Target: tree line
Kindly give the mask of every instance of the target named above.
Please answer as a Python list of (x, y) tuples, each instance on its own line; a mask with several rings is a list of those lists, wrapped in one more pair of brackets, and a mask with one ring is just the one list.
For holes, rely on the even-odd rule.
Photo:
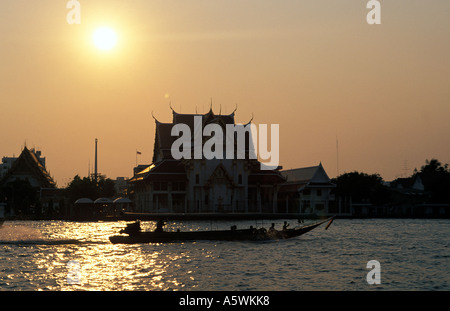
[[(58, 215), (63, 215), (67, 214), (66, 208), (80, 198), (88, 198), (94, 200), (101, 197), (113, 198), (116, 194), (115, 184), (113, 180), (104, 176), (100, 176), (96, 181), (91, 177), (81, 177), (77, 174), (66, 187), (58, 190), (58, 198), (48, 200), (47, 204), (43, 205), (41, 194), (41, 189), (32, 186), (28, 179), (17, 179), (13, 181), (0, 183), (0, 203), (7, 203), (6, 213), (14, 210), (15, 215), (20, 215), (22, 216), (31, 215), (38, 218), (42, 217), (47, 218), (51, 218)], [(59, 206), (58, 210), (54, 206)]]
[(85, 177), (81, 178), (78, 174), (73, 179), (67, 186), (65, 189), (65, 194), (72, 204), (79, 198), (88, 198), (92, 200), (102, 197), (113, 198), (116, 194), (115, 185), (113, 180), (105, 177), (104, 176), (100, 176), (97, 181), (93, 178), (89, 177)]
[(420, 196), (417, 196), (417, 200), (422, 200), (422, 203), (431, 203), (450, 204), (450, 170), (448, 164), (442, 164), (438, 159), (425, 160), (427, 161), (419, 170), (415, 169), (412, 175), (407, 178), (400, 178), (393, 181), (388, 185), (379, 174), (368, 174), (357, 171), (343, 174), (331, 180), (336, 186), (336, 195), (341, 196), (351, 196), (353, 203), (370, 203), (374, 205), (394, 204), (396, 203), (401, 204), (405, 197), (399, 196), (391, 185), (408, 184), (412, 186), (413, 179), (418, 176), (422, 182), (424, 189)]

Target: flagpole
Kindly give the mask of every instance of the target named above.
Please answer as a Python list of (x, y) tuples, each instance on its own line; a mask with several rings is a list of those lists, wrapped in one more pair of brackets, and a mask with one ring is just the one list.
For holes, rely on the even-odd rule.
[(136, 168), (138, 165), (138, 155), (141, 155), (141, 152), (136, 149)]

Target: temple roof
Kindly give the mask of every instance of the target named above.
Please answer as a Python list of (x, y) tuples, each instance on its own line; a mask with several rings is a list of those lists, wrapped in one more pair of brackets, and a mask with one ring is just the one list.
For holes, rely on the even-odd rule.
[[(206, 114), (184, 114), (178, 113), (171, 107), (173, 115), (172, 123), (165, 123), (161, 122), (154, 117), (156, 126), (155, 135), (154, 147), (153, 162), (157, 162), (166, 159), (172, 159), (171, 150), (172, 145), (179, 137), (170, 135), (174, 125), (179, 124), (186, 124), (189, 128), (191, 132), (191, 136), (192, 142), (195, 129), (195, 117), (202, 117), (202, 129), (208, 124), (219, 124), (224, 130), (225, 135), (225, 128), (227, 124), (235, 124), (235, 117), (234, 119), (236, 108), (232, 113), (227, 115), (217, 114), (213, 113), (212, 106)], [(246, 140), (246, 150), (249, 151), (249, 145)], [(226, 138), (224, 134), (224, 144)], [(195, 144), (191, 144), (192, 148)], [(251, 122), (250, 120), (247, 124)]]
[(187, 177), (184, 164), (179, 160), (173, 160), (167, 159), (159, 162), (151, 164), (143, 170), (137, 173), (134, 177), (129, 180), (129, 182), (135, 182), (145, 180), (165, 181), (172, 180), (186, 180)]
[(211, 107), (210, 110), (205, 114), (181, 114), (176, 112), (172, 108), (173, 116), (173, 124), (177, 124), (181, 123), (186, 124), (191, 128), (193, 128), (194, 122), (194, 116), (202, 116), (203, 126), (209, 123), (221, 121), (225, 124), (235, 124), (234, 115), (234, 111), (228, 115), (214, 114), (214, 113)]
[[(202, 128), (209, 124), (219, 124), (224, 130), (223, 135), (224, 143), (223, 150), (226, 151), (226, 142), (231, 140), (227, 137), (226, 128), (227, 124), (235, 125), (234, 111), (229, 115), (215, 114), (211, 108), (206, 114), (181, 114), (172, 109), (173, 117), (173, 123), (164, 123), (159, 121), (154, 117), (156, 126), (153, 159), (153, 164), (147, 167), (132, 178), (129, 182), (136, 182), (146, 180), (175, 180), (186, 179), (186, 163), (182, 160), (176, 160), (172, 158), (171, 149), (173, 144), (179, 137), (171, 135), (171, 131), (176, 124), (186, 124), (190, 129), (192, 142), (194, 141), (195, 126), (199, 126), (198, 118), (195, 123), (195, 117), (201, 117), (202, 122), (201, 124)], [(250, 166), (249, 183), (284, 183), (286, 180), (278, 170), (265, 170), (261, 169), (261, 164), (258, 160), (249, 158), (250, 149), (254, 148), (251, 135), (245, 131), (245, 157), (244, 161), (248, 161)], [(237, 156), (238, 146), (236, 138), (238, 134), (234, 132), (234, 154)], [(211, 138), (204, 136), (202, 138), (203, 143)], [(193, 152), (194, 144), (192, 143), (191, 146)], [(222, 170), (217, 170), (217, 175)], [(251, 120), (246, 124), (251, 124)], [(233, 135), (232, 131), (230, 135)]]
[(277, 170), (262, 170), (259, 162), (255, 162), (253, 163), (256, 164), (251, 166), (251, 171), (248, 177), (248, 180), (249, 184), (264, 183), (270, 183), (277, 184), (286, 182), (286, 178)]
[(18, 158), (14, 162), (11, 168), (5, 176), (2, 181), (5, 182), (10, 181), (15, 177), (26, 175), (31, 175), (39, 184), (40, 188), (55, 188), (56, 184), (55, 182), (48, 172), (43, 164), (39, 160), (34, 151), (30, 150), (25, 146), (23, 150)]

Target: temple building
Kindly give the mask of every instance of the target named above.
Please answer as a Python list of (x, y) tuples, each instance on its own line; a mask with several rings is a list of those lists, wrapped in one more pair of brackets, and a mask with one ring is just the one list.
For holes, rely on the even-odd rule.
[(2, 183), (5, 184), (17, 180), (27, 180), (33, 188), (56, 188), (56, 183), (47, 171), (45, 163), (45, 158), (41, 157), (41, 151), (38, 151), (25, 147), (18, 158), (3, 158), (3, 163), (2, 167), (5, 171), (2, 175)]
[(41, 157), (41, 152), (24, 147), (19, 157), (4, 157), (2, 166), (0, 166), (4, 172), (0, 178), (0, 186), (3, 192), (3, 196), (0, 201), (6, 200), (7, 205), (6, 212), (11, 216), (19, 214), (25, 215), (29, 214), (38, 215), (45, 215), (49, 216), (53, 215), (55, 211), (60, 209), (63, 204), (63, 190), (56, 188), (56, 183), (47, 170), (44, 157)]
[[(179, 137), (171, 135), (173, 127), (180, 124), (187, 125), (191, 132), (195, 134), (195, 127), (201, 125), (202, 131), (208, 124), (218, 124), (224, 132), (227, 124), (235, 125), (235, 111), (227, 115), (216, 114), (211, 110), (205, 114), (179, 114), (172, 109), (173, 115), (172, 123), (162, 123), (155, 118), (156, 129), (154, 143), (153, 163), (136, 171), (134, 175), (129, 181), (135, 205), (136, 212), (159, 213), (278, 213), (278, 193), (280, 185), (286, 181), (278, 169), (272, 170), (263, 170), (259, 161), (248, 156), (252, 150), (251, 135), (247, 133), (244, 148), (245, 157), (241, 159), (235, 157), (231, 159), (226, 157), (206, 159), (204, 154), (199, 158), (194, 156), (175, 160), (171, 151), (174, 141)], [(193, 134), (190, 154), (194, 155), (194, 139)], [(209, 138), (202, 137), (202, 148)], [(237, 155), (236, 138), (234, 149)], [(224, 146), (226, 138), (222, 137)]]

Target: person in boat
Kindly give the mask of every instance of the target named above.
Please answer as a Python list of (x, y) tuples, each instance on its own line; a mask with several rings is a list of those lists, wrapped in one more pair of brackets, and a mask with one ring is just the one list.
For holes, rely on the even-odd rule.
[(278, 230), (275, 229), (275, 224), (273, 223), (272, 222), (271, 226), (268, 231), (268, 236), (272, 238), (276, 237), (277, 235), (278, 237)]
[(124, 233), (130, 235), (130, 236), (134, 236), (140, 233), (141, 229), (140, 225), (140, 221), (139, 220), (135, 222), (130, 224), (127, 224), (126, 228), (120, 231), (120, 233)]
[(286, 231), (289, 225), (286, 220), (285, 222), (284, 220), (283, 231)]
[(276, 231), (274, 222), (273, 224), (272, 222), (271, 226), (268, 231), (269, 233), (269, 234), (277, 232)]
[(163, 232), (163, 227), (165, 224), (163, 220), (161, 219), (159, 219), (156, 226), (155, 232)]

